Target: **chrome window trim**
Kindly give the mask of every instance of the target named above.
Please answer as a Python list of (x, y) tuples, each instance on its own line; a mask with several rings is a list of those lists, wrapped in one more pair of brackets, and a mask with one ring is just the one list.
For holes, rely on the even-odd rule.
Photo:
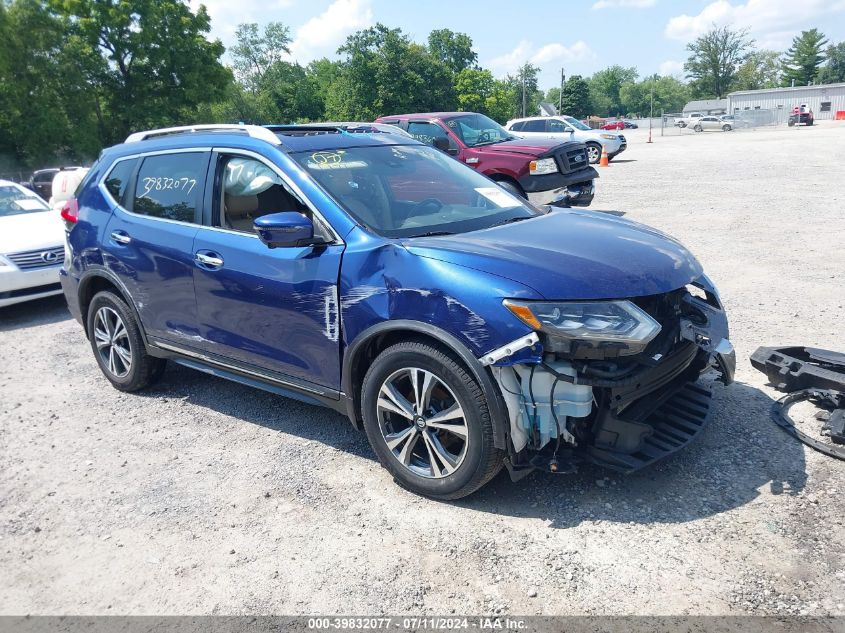
[(148, 215), (136, 213), (125, 208), (120, 202), (116, 201), (106, 186), (105, 181), (107, 177), (114, 169), (118, 163), (128, 160), (134, 160), (151, 156), (179, 153), (212, 153), (210, 148), (193, 147), (189, 148), (172, 149), (142, 152), (121, 157), (112, 162), (110, 167), (106, 173), (102, 176), (98, 182), (98, 190), (103, 194), (106, 199), (114, 204), (115, 208), (133, 217), (140, 218), (183, 226), (194, 226), (199, 227), (203, 226), (201, 223), (180, 221)]
[[(331, 244), (343, 244), (344, 242), (334, 228), (295, 182), (268, 158), (257, 152), (240, 148), (232, 148), (224, 146), (214, 146), (213, 151), (224, 154), (232, 154), (244, 156), (257, 160), (274, 171), (303, 202), (311, 212), (331, 234), (332, 240)], [(238, 235), (248, 235), (259, 239), (256, 234), (223, 227), (208, 226), (203, 224), (201, 228)]]

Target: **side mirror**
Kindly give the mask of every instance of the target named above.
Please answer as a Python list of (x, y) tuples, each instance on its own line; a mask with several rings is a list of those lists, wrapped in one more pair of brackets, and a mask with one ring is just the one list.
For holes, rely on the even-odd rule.
[(301, 213), (292, 211), (269, 214), (256, 219), (253, 226), (262, 242), (270, 248), (303, 246), (313, 243), (314, 237), (314, 226), (312, 220)]
[(433, 147), (443, 152), (448, 154), (453, 155), (457, 154), (457, 150), (452, 148), (448, 138), (442, 137), (436, 137), (433, 141)]

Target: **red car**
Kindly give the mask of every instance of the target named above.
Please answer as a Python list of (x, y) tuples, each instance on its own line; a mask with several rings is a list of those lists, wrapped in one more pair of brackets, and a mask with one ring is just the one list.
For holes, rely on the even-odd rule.
[(468, 112), (437, 112), (433, 113), (404, 114), (379, 117), (376, 122), (397, 126), (419, 141), (433, 145), (494, 180), (502, 187), (537, 204), (553, 204), (565, 206), (588, 206), (593, 199), (595, 190), (593, 181), (599, 175), (588, 163), (585, 144), (578, 142), (538, 138), (522, 139), (513, 136), (499, 124), (483, 114)]
[(612, 121), (607, 121), (602, 125), (600, 129), (607, 130), (625, 130), (625, 125), (624, 121), (620, 120), (614, 120)]

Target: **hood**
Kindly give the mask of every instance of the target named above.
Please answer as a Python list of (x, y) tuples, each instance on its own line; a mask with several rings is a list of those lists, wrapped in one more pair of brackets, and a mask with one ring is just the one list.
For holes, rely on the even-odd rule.
[(6, 254), (62, 246), (64, 242), (64, 225), (57, 211), (45, 211), (0, 217), (0, 254)]
[(567, 141), (562, 142), (558, 139), (536, 137), (532, 138), (517, 138), (513, 140), (482, 146), (474, 149), (481, 151), (493, 153), (499, 153), (522, 154), (529, 156), (536, 157), (551, 153), (551, 151), (561, 146), (570, 144), (581, 145), (577, 142)]
[(664, 293), (681, 287), (701, 276), (703, 271), (694, 256), (677, 241), (652, 228), (596, 212), (562, 209), (533, 219), (455, 236), (413, 238), (405, 241), (406, 248), (414, 254), (486, 272), (524, 284), (549, 300), (616, 299)]

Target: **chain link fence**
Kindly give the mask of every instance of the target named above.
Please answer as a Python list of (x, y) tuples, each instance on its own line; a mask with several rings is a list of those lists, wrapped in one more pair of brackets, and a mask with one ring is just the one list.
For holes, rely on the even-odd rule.
[(786, 126), (791, 112), (784, 108), (775, 109), (756, 109), (738, 110), (732, 113), (714, 114), (703, 114), (699, 117), (691, 117), (689, 113), (663, 113), (661, 118), (652, 121), (652, 125), (660, 136), (676, 136), (711, 131), (745, 131), (760, 128)]

